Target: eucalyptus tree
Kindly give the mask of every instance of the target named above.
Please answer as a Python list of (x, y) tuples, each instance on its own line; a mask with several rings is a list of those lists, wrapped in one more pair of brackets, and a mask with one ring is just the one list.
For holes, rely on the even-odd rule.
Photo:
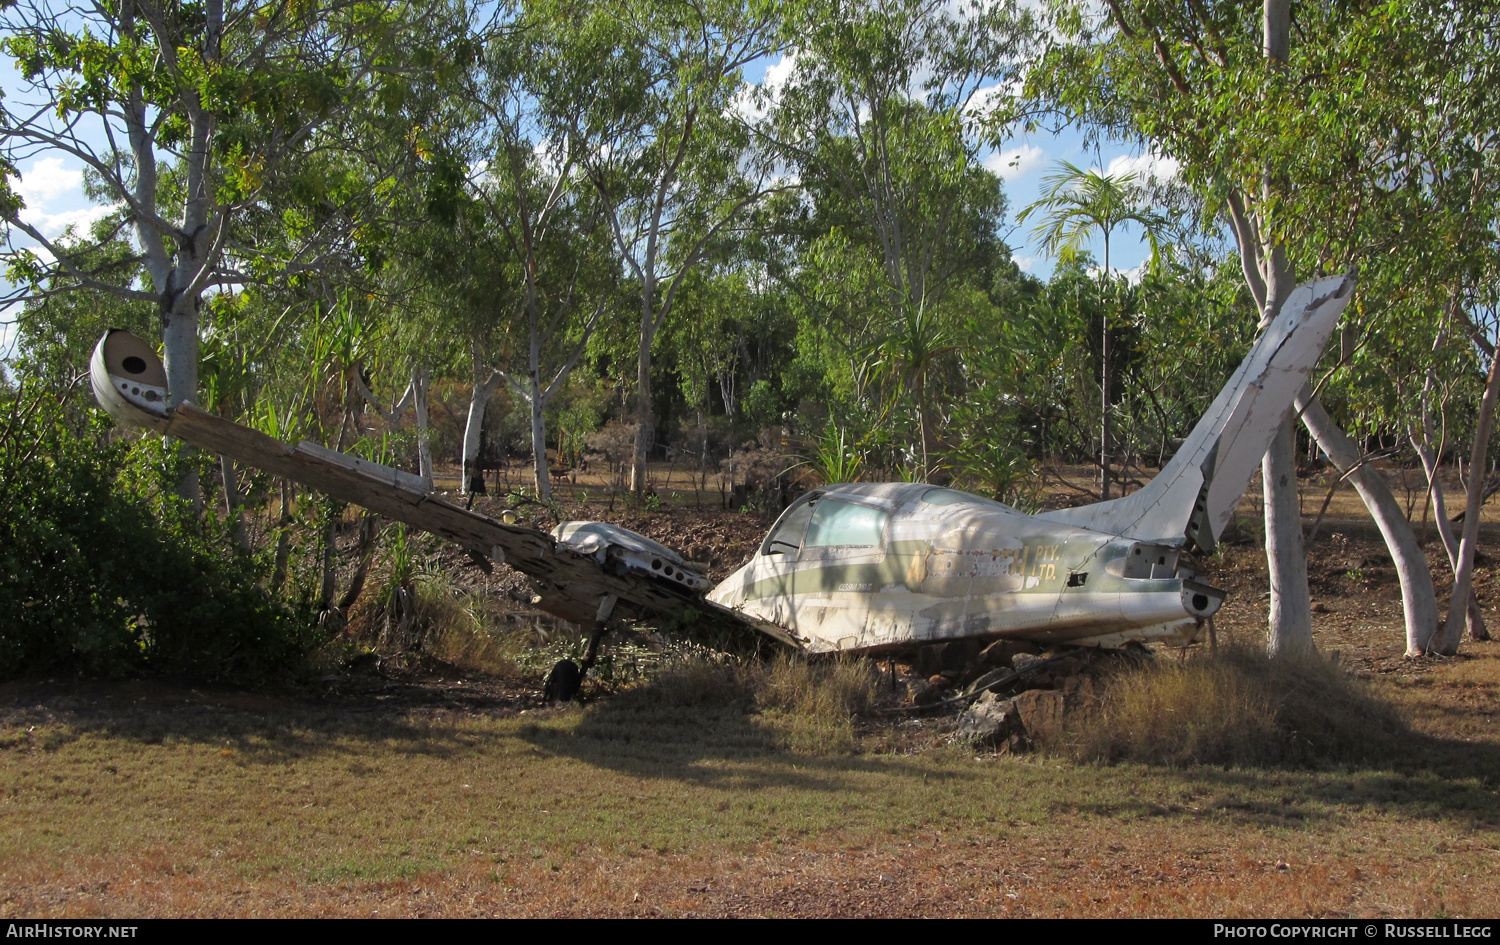
[[(106, 243), (128, 233), (148, 278), (136, 281), (128, 269), (91, 266), (92, 241), (61, 245), (28, 220), (12, 186), (0, 186), (0, 215), (5, 223), (13, 279), (96, 290), (155, 306), (160, 317), (171, 399), (174, 404), (197, 396), (200, 303), (205, 290), (276, 278), (316, 264), (335, 229), (345, 236), (352, 228), (346, 214), (305, 215), (291, 253), (267, 252), (237, 232), (248, 216), (266, 208), (267, 186), (285, 181), (300, 157), (317, 149), (320, 130), (355, 107), (400, 92), (413, 75), (465, 46), (447, 33), (455, 21), (444, 4), (418, 11), (401, 3), (340, 1), (293, 5), (252, 0), (207, 0), (202, 4), (160, 0), (129, 0), (115, 5), (9, 4), (0, 17), (0, 39), (23, 82), (9, 91), (0, 110), (4, 179), (25, 159), (56, 154), (83, 164), (94, 199), (123, 207), (113, 231), (98, 235)], [(416, 50), (401, 38), (420, 30), (425, 40)]]
[(1026, 20), (1009, 3), (952, 5), (934, 0), (892, 0), (856, 5), (818, 0), (792, 9), (784, 24), (789, 60), (783, 82), (761, 91), (761, 100), (775, 111), (766, 131), (778, 152), (797, 169), (812, 208), (806, 228), (812, 260), (824, 258), (830, 278), (809, 289), (808, 299), (856, 330), (835, 329), (832, 344), (849, 346), (856, 391), (868, 390), (868, 368), (887, 366), (915, 399), (925, 476), (934, 444), (926, 387), (931, 357), (948, 348), (941, 309), (946, 290), (973, 272), (975, 261), (999, 244), (995, 231), (1005, 207), (998, 179), (980, 166), (979, 116), (989, 116), (1009, 102), (1004, 87), (1017, 73)]
[(742, 68), (772, 52), (779, 7), (756, 0), (711, 0), (707, 2), (624, 0), (585, 4), (568, 0), (542, 0), (526, 7), (534, 45), (528, 49), (544, 124), (554, 141), (568, 141), (568, 149), (597, 195), (622, 269), (638, 290), (636, 437), (630, 488), (639, 495), (646, 488), (646, 462), (655, 431), (651, 407), (653, 341), (671, 311), (685, 276), (699, 264), (709, 242), (744, 219), (745, 211), (779, 186), (772, 167), (755, 152), (747, 122), (735, 106), (742, 96)]
[[(1171, 7), (1121, 0), (1096, 19), (1081, 5), (1071, 5), (1059, 21), (1063, 38), (1032, 77), (1032, 86), (1069, 113), (1122, 135), (1145, 137), (1181, 164), (1186, 181), (1227, 220), (1238, 241), (1245, 283), (1265, 317), (1276, 313), (1297, 273), (1361, 266), (1366, 286), (1378, 281), (1371, 271), (1395, 263), (1407, 269), (1404, 278), (1448, 286), (1461, 271), (1477, 272), (1478, 227), (1458, 240), (1456, 221), (1484, 217), (1491, 176), (1485, 170), (1494, 113), (1491, 44), (1496, 12), (1488, 5), (1459, 2), (1401, 2), (1377, 7), (1300, 5), (1269, 0), (1259, 9), (1223, 2)], [(1308, 391), (1295, 407), (1322, 450), (1349, 476), (1383, 533), (1402, 583), (1409, 653), (1433, 647), (1437, 605), (1427, 561), (1384, 479)], [(1267, 552), (1272, 574), (1271, 645), (1304, 645), (1309, 638), (1305, 573), (1292, 465), (1292, 433), (1286, 427), (1272, 446), (1263, 470), (1267, 493)], [(1447, 229), (1454, 239), (1423, 240), (1435, 230)]]
[[(1379, 293), (1362, 328), (1367, 340), (1355, 365), (1378, 368), (1356, 372), (1350, 382), (1379, 385), (1402, 366), (1390, 355), (1405, 341), (1427, 341), (1428, 359), (1414, 374), (1446, 369), (1471, 372), (1468, 409), (1476, 416), (1469, 455), (1482, 459), (1488, 453), (1490, 418), (1500, 397), (1500, 375), (1493, 358), (1494, 285), (1500, 269), (1500, 241), (1493, 227), (1500, 205), (1500, 92), (1496, 80), (1500, 64), (1492, 39), (1500, 24), (1500, 12), (1493, 5), (1467, 2), (1406, 2), (1371, 11), (1348, 11), (1323, 29), (1326, 39), (1307, 48), (1304, 70), (1318, 80), (1298, 86), (1251, 130), (1277, 148), (1275, 160), (1284, 160), (1289, 137), (1306, 148), (1310, 179), (1281, 197), (1286, 213), (1327, 223), (1290, 233), (1289, 244), (1300, 258), (1363, 256), (1366, 283)], [(1456, 651), (1467, 615), (1475, 613), (1470, 590), (1477, 522), (1485, 488), (1482, 462), (1471, 473), (1465, 496), (1465, 534), (1451, 559), (1455, 580), (1443, 627), (1425, 633), (1408, 621), (1408, 653)], [(1403, 402), (1406, 426), (1421, 429), (1431, 387), (1424, 381), (1422, 393)], [(1303, 416), (1322, 421), (1322, 411), (1314, 401)], [(1435, 476), (1428, 485), (1436, 496), (1442, 485)], [(1482, 623), (1470, 619), (1472, 633), (1483, 634)], [(1458, 380), (1434, 377), (1438, 387)]]
[[(1096, 231), (1103, 241), (1103, 265), (1099, 275), (1101, 287), (1112, 278), (1110, 259), (1110, 240), (1116, 229), (1127, 224), (1139, 225), (1151, 245), (1153, 262), (1158, 257), (1158, 236), (1168, 220), (1143, 205), (1135, 174), (1109, 174), (1094, 170), (1085, 170), (1063, 161), (1059, 171), (1047, 178), (1047, 193), (1018, 214), (1017, 221), (1023, 223), (1039, 212), (1043, 218), (1036, 228), (1046, 252), (1062, 259), (1073, 259)], [(1110, 320), (1106, 314), (1100, 336), (1101, 430), (1100, 435), (1101, 501), (1109, 498), (1110, 476), (1110, 413), (1113, 364), (1110, 351)]]
[(518, 323), (513, 330), (525, 340), (524, 380), (516, 368), (496, 367), (495, 372), (529, 408), (534, 482), (539, 500), (548, 501), (551, 496), (545, 412), (578, 364), (600, 320), (620, 303), (617, 270), (612, 270), (607, 235), (598, 211), (598, 202), (574, 176), (574, 164), (567, 153), (544, 159), (525, 140), (502, 133), (491, 173), (493, 180), (477, 189), (488, 210), (491, 240), (506, 251), (506, 257), (519, 271)]

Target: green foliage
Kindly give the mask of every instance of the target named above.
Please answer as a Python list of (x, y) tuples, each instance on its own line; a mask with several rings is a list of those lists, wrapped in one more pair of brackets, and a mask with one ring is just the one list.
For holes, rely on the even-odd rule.
[(755, 382), (743, 397), (741, 408), (746, 422), (755, 430), (777, 425), (782, 421), (783, 408), (782, 399), (770, 380), (763, 379)]
[(826, 484), (859, 482), (864, 470), (864, 456), (845, 428), (836, 427), (830, 424), (825, 430), (807, 464)]
[(8, 405), (0, 455), (0, 609), (9, 616), (0, 625), (0, 676), (54, 672), (77, 672), (115, 676), (146, 670), (245, 680), (263, 679), (293, 668), (319, 639), (306, 611), (271, 599), (257, 584), (258, 570), (249, 558), (227, 552), (228, 540), (217, 525), (201, 525), (172, 490), (182, 459), (158, 438), (129, 442), (110, 436), (109, 424), (95, 412), (81, 428), (67, 422), (54, 396), (14, 399)]
[(1028, 89), (1053, 108), (1107, 135), (1146, 140), (1177, 161), (1204, 230), (1236, 228), (1251, 286), (1263, 279), (1268, 248), (1279, 242), (1291, 271), (1305, 276), (1358, 267), (1360, 290), (1346, 316), (1348, 335), (1361, 343), (1323, 391), (1331, 411), (1352, 433), (1405, 437), (1431, 423), (1429, 446), (1450, 448), (1463, 440), (1478, 392), (1472, 337), (1488, 337), (1496, 302), (1496, 207), (1500, 205), (1500, 166), (1495, 157), (1497, 85), (1485, 80), (1500, 64), (1489, 38), (1500, 24), (1495, 6), (1454, 0), (1298, 6), (1286, 58), (1267, 59), (1258, 6), (1230, 3), (1160, 4), (1129, 1), (1110, 5), (1109, 17), (1092, 19), (1084, 4), (1058, 3), (1055, 40), (1028, 79)]

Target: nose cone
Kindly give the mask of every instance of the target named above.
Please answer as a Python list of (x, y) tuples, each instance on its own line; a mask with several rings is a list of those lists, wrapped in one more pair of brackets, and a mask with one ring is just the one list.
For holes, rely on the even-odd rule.
[(96, 399), (107, 412), (121, 422), (163, 431), (167, 424), (167, 378), (162, 363), (149, 344), (129, 332), (111, 328), (104, 333), (94, 350), (90, 366), (90, 376)]
[(738, 569), (708, 593), (707, 598), (716, 603), (732, 608), (738, 608), (744, 605), (746, 598), (744, 591), (752, 561)]

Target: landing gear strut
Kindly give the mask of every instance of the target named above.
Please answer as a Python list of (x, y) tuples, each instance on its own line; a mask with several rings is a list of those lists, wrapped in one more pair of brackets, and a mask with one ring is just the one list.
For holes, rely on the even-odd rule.
[(576, 698), (585, 677), (596, 661), (601, 641), (610, 629), (609, 620), (618, 599), (616, 595), (606, 595), (601, 598), (593, 628), (590, 632), (585, 653), (580, 663), (565, 659), (556, 663), (546, 678), (544, 685), (544, 698), (548, 703), (567, 702)]

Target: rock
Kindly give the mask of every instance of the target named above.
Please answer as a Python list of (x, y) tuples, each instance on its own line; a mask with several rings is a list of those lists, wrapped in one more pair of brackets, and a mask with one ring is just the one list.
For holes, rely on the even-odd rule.
[(1031, 739), (1045, 740), (1062, 735), (1065, 698), (1061, 691), (1037, 689), (1023, 692), (1011, 700), (1023, 728)]
[(1026, 732), (1015, 707), (1015, 699), (1001, 701), (991, 693), (985, 693), (959, 717), (957, 737), (976, 746), (1007, 749), (1012, 748), (1011, 742), (1017, 742), (1017, 748), (1025, 744)]
[(1039, 655), (1023, 653), (1018, 653), (1012, 656), (1011, 662), (1012, 668), (1019, 672), (1024, 672), (1045, 661)]
[(979, 655), (980, 662), (990, 667), (1006, 667), (1013, 666), (1013, 659), (1018, 654), (1036, 655), (1038, 648), (1033, 644), (1022, 641), (1004, 640), (997, 640), (983, 649)]
[(942, 698), (942, 689), (923, 679), (919, 679), (908, 683), (907, 703), (915, 706), (928, 705), (938, 701)]

